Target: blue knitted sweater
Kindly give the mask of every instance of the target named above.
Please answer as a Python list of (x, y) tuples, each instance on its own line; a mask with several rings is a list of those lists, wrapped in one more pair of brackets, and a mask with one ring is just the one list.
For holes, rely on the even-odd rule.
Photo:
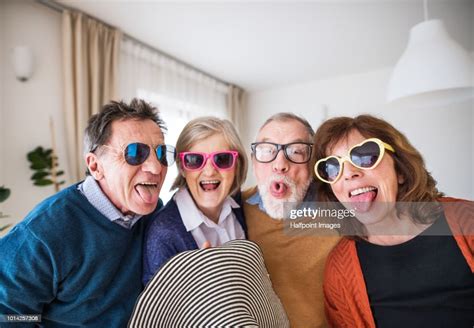
[(142, 290), (141, 278), (142, 272), (142, 245), (145, 227), (149, 216), (143, 217), (129, 230), (109, 220), (94, 208), (77, 189), (77, 185), (73, 185), (39, 204), (26, 218), (12, 229), (0, 242), (0, 314), (42, 314), (42, 325), (49, 327), (67, 327), (76, 326), (99, 327), (125, 327), (131, 314), (136, 299)]

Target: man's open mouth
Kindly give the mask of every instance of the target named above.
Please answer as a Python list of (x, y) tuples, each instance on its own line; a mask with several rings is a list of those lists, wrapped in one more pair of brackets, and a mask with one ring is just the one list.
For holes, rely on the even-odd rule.
[(273, 181), (270, 185), (270, 192), (273, 197), (280, 198), (286, 195), (287, 192), (289, 188), (287, 184), (281, 181)]
[(136, 184), (134, 188), (143, 200), (147, 203), (154, 203), (158, 201), (159, 193), (159, 187), (158, 183), (154, 182), (141, 182)]

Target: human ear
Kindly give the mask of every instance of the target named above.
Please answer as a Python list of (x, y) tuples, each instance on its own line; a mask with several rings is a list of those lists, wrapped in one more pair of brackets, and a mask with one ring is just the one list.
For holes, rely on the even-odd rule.
[(86, 164), (88, 169), (90, 173), (95, 179), (96, 180), (101, 180), (103, 177), (103, 171), (102, 166), (99, 159), (96, 154), (89, 152), (85, 157)]
[(402, 174), (398, 174), (397, 176), (398, 184), (400, 185), (404, 184), (405, 180), (405, 178)]

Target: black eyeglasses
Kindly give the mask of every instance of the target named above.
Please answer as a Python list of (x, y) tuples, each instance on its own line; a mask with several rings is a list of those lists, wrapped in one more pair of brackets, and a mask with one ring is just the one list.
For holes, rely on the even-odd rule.
[[(148, 145), (143, 143), (135, 142), (127, 145), (123, 151), (124, 157), (126, 162), (130, 165), (135, 166), (143, 164), (146, 161), (150, 154), (150, 150), (152, 147)], [(176, 151), (174, 147), (166, 144), (162, 144), (155, 147), (154, 151), (159, 162), (163, 165), (167, 167), (172, 165), (175, 161), (176, 157)], [(107, 145), (101, 145), (110, 148), (115, 149), (117, 148)]]
[(280, 150), (283, 150), (285, 156), (287, 160), (293, 163), (300, 164), (306, 163), (310, 160), (312, 151), (313, 143), (300, 142), (296, 142), (285, 144), (280, 144), (268, 142), (257, 142), (251, 144), (251, 148), (256, 160), (262, 163), (267, 163), (271, 162), (275, 160)]

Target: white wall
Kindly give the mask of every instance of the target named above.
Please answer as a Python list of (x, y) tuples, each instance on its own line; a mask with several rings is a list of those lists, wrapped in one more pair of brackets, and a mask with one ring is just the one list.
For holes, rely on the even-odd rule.
[[(60, 167), (65, 168), (65, 156), (64, 134), (60, 127), (62, 120), (61, 108), (62, 104), (61, 45), (61, 18), (60, 14), (30, 0), (24, 1), (2, 0), (1, 16), (2, 35), (0, 41), (1, 46), (0, 63), (0, 72), (2, 83), (0, 93), (1, 97), (0, 108), (1, 151), (0, 184), (9, 187), (12, 191), (11, 197), (4, 203), (3, 211), (11, 216), (12, 221), (19, 221), (41, 200), (54, 193), (53, 187), (35, 187), (30, 180), (31, 172), (25, 155), (37, 146), (51, 147), (49, 123), (49, 117), (52, 116), (55, 122)], [(34, 53), (35, 65), (33, 76), (29, 81), (23, 83), (16, 80), (10, 59), (11, 48), (20, 45), (26, 45), (31, 47)]]
[[(439, 189), (448, 195), (474, 199), (474, 176), (472, 168), (474, 167), (473, 102), (471, 101), (449, 107), (413, 110), (408, 110), (385, 105), (386, 88), (392, 68), (388, 68), (378, 71), (314, 82), (249, 94), (245, 125), (249, 130), (243, 138), (247, 144), (253, 141), (260, 125), (272, 114), (282, 111), (291, 111), (299, 114), (308, 119), (316, 130), (323, 118), (323, 107), (327, 106), (329, 117), (340, 116), (353, 116), (363, 113), (370, 113), (387, 120), (404, 133), (425, 158), (428, 169), (439, 183)], [(254, 173), (250, 171), (246, 185), (255, 184)]]
[[(4, 68), (3, 61), (4, 63), (4, 58), (3, 54), (4, 50), (4, 32), (5, 28), (4, 24), (5, 20), (5, 3), (0, 0), (0, 187), (4, 181), (4, 171), (3, 167), (4, 159), (4, 127), (3, 129), (4, 123), (3, 112), (4, 104), (3, 106), (4, 98), (3, 87), (4, 83), (3, 81), (4, 73), (3, 75)], [(3, 209), (3, 203), (0, 203), (0, 214)], [(1, 222), (0, 226), (2, 226)]]

